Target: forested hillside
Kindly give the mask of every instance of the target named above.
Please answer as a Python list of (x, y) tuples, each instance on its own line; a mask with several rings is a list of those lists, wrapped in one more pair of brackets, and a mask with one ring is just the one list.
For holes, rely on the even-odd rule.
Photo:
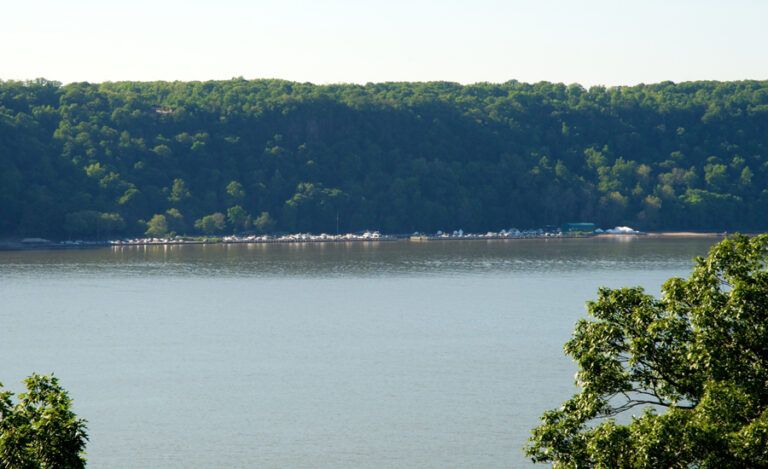
[(603, 226), (626, 224), (643, 229), (767, 230), (768, 224), (768, 82), (698, 82), (611, 88), (518, 83), (463, 85), (442, 82), (323, 86), (274, 80), (73, 84), (64, 86), (50, 81), (0, 82), (0, 235), (87, 238), (144, 234), (251, 231), (336, 232), (370, 228), (392, 233), (459, 229), (478, 231), (511, 227), (524, 228), (574, 221), (591, 221)]

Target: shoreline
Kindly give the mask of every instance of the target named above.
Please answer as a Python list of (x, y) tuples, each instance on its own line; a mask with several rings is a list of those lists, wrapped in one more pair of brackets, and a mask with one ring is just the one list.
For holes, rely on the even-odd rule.
[[(393, 242), (415, 242), (413, 243), (448, 241), (508, 241), (531, 240), (604, 239), (646, 238), (679, 239), (714, 238), (726, 238), (730, 233), (724, 232), (664, 231), (658, 232), (643, 232), (624, 234), (612, 234), (604, 233), (596, 234), (555, 236), (551, 235), (525, 236), (517, 237), (483, 236), (450, 237), (430, 236), (409, 237), (385, 236), (375, 239), (274, 239), (252, 240), (163, 240), (140, 242), (95, 241), (79, 244), (57, 242), (33, 244), (11, 241), (0, 241), (0, 251), (31, 251), (96, 249), (109, 247), (114, 248), (157, 246), (214, 245), (275, 244), (292, 245), (317, 244), (366, 243)], [(760, 233), (743, 233), (749, 235), (755, 235)]]

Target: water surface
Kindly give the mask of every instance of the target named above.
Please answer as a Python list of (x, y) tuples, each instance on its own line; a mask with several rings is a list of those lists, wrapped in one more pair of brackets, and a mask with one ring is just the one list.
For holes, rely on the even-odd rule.
[(704, 254), (715, 239), (616, 239), (413, 242), (358, 244), (162, 246), (69, 251), (0, 252), (0, 381), (16, 391), (22, 378), (34, 371), (58, 375), (75, 400), (76, 411), (89, 420), (88, 460), (92, 467), (430, 468), (517, 467), (528, 465), (520, 450), (540, 414), (573, 394), (573, 366), (561, 349), (598, 286), (643, 285), (655, 294), (664, 278), (688, 274), (693, 256)]

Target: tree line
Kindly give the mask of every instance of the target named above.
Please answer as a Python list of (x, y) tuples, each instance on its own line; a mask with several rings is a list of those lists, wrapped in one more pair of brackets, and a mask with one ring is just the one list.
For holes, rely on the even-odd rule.
[(604, 227), (626, 224), (642, 229), (765, 230), (768, 226), (768, 81), (664, 83), (612, 88), (547, 83), (457, 84), (448, 82), (317, 85), (276, 80), (243, 80), (199, 82), (122, 82), (62, 84), (40, 79), (31, 81), (0, 81), (0, 236), (43, 236), (55, 238), (96, 238), (177, 233), (286, 232), (341, 232), (375, 229), (390, 233), (445, 230), (483, 231), (511, 227), (526, 228), (577, 221), (595, 222)]
[(730, 469), (768, 467), (768, 321), (768, 234), (754, 237), (732, 236), (712, 247), (707, 257), (697, 257), (689, 278), (669, 278), (662, 286), (658, 299), (639, 287), (613, 289), (599, 288), (597, 299), (586, 304), (590, 318), (578, 320), (573, 335), (564, 348), (577, 364), (576, 383), (580, 390), (558, 408), (544, 412), (539, 426), (534, 428), (525, 453), (535, 462), (546, 462), (557, 468), (614, 468), (623, 469), (668, 468)]

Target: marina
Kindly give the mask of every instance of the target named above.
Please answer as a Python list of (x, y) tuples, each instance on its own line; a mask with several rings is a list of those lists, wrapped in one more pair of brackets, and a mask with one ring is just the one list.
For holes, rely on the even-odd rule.
[[(514, 228), (478, 233), (466, 233), (461, 229), (450, 232), (438, 231), (434, 233), (392, 234), (382, 234), (378, 231), (368, 230), (354, 233), (336, 234), (322, 234), (302, 233), (269, 235), (265, 234), (259, 235), (251, 234), (202, 237), (179, 236), (162, 238), (158, 237), (129, 238), (112, 240), (75, 240), (53, 241), (42, 238), (27, 238), (17, 241), (0, 241), (0, 250), (70, 249), (153, 245), (194, 245), (217, 244), (271, 244), (316, 243), (382, 242), (403, 241), (419, 242), (432, 241), (506, 240), (519, 239), (580, 238), (615, 235), (632, 236), (649, 234), (626, 227), (619, 227), (603, 230), (591, 224), (581, 224), (567, 224), (559, 228), (551, 226), (544, 228), (519, 230)], [(588, 226), (590, 231), (582, 230), (583, 226)]]

